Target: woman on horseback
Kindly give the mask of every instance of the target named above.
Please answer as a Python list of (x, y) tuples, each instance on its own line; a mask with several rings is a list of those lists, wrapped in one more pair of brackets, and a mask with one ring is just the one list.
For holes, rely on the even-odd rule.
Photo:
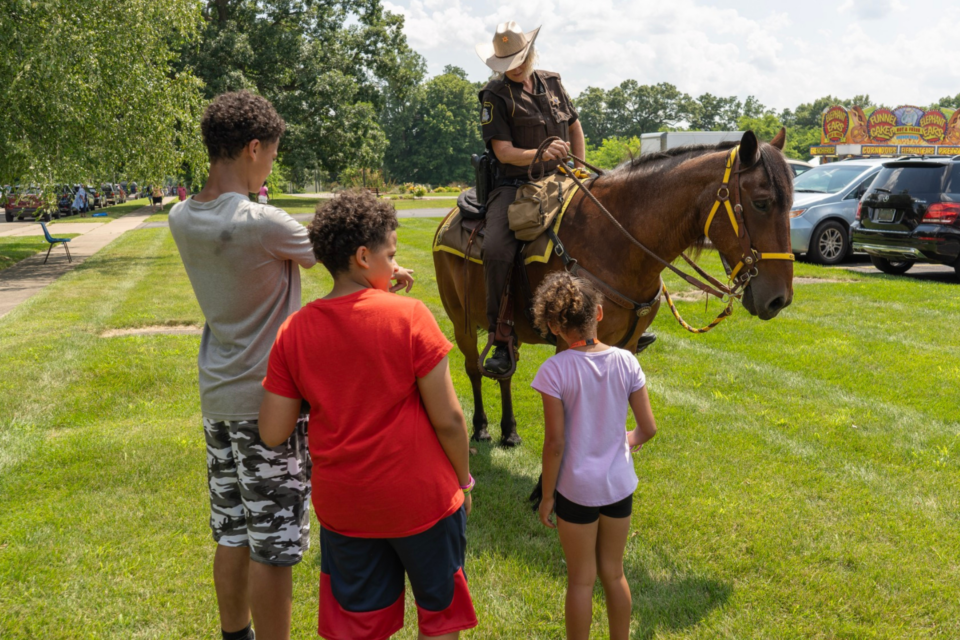
[[(499, 162), (495, 186), (488, 198), (483, 260), (486, 284), (486, 307), (490, 333), (496, 332), (501, 299), (510, 279), (519, 243), (508, 226), (507, 209), (513, 203), (518, 186), (524, 182), (539, 145), (549, 136), (559, 137), (543, 152), (543, 161), (532, 168), (535, 175), (551, 176), (570, 152), (581, 159), (585, 155), (585, 140), (578, 114), (561, 82), (559, 74), (535, 69), (537, 55), (534, 44), (540, 28), (524, 33), (516, 22), (499, 23), (491, 44), (482, 43), (476, 46), (477, 53), (494, 72), (494, 76), (480, 92), (482, 133), (484, 142)], [(491, 373), (500, 374), (510, 370), (511, 360), (506, 344), (498, 342), (484, 366)]]

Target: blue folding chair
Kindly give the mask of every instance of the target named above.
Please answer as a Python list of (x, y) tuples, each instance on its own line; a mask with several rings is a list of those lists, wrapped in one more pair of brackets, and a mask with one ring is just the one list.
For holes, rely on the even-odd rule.
[(72, 263), (72, 258), (69, 251), (69, 247), (67, 245), (71, 239), (67, 238), (55, 238), (51, 236), (46, 226), (43, 222), (39, 222), (44, 232), (45, 238), (50, 245), (43, 264), (46, 264), (52, 249), (59, 243), (63, 244), (68, 256), (68, 261)]

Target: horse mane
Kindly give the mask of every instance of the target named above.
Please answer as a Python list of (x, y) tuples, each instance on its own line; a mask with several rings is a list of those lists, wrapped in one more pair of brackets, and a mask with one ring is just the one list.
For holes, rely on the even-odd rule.
[[(606, 175), (621, 176), (644, 170), (668, 170), (692, 157), (730, 149), (738, 145), (740, 141), (725, 141), (717, 144), (699, 144), (679, 146), (668, 150), (635, 156), (629, 158)], [(789, 206), (793, 196), (793, 174), (780, 152), (769, 143), (761, 142), (759, 146), (760, 157), (758, 162), (764, 169), (774, 192), (774, 200), (778, 206)], [(702, 235), (691, 245), (695, 259), (699, 257), (707, 240), (706, 236)], [(746, 167), (748, 171), (754, 167)]]

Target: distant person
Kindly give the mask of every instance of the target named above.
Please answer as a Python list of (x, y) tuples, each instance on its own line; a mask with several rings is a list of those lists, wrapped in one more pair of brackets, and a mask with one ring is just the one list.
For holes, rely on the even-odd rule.
[[(539, 507), (539, 520), (547, 527), (558, 528), (567, 570), (567, 587), (565, 609), (566, 638), (576, 640), (586, 640), (590, 632), (594, 587), (598, 574), (606, 597), (610, 640), (628, 640), (632, 604), (630, 590), (623, 571), (623, 556), (629, 530), (634, 492), (638, 484), (631, 455), (657, 433), (645, 383), (645, 377), (634, 354), (597, 341), (597, 324), (602, 318), (602, 295), (590, 284), (565, 272), (550, 274), (537, 291), (533, 305), (535, 324), (541, 332), (551, 332), (570, 347), (543, 362), (531, 386), (541, 393), (544, 407), (545, 435), (542, 458), (542, 481), (543, 497)], [(634, 411), (637, 427), (628, 433), (625, 429), (628, 405)], [(556, 511), (556, 526), (549, 518)]]
[(265, 181), (260, 189), (258, 197), (258, 202), (261, 204), (268, 204), (268, 187)]
[(162, 211), (163, 207), (163, 192), (161, 186), (155, 186), (152, 192), (152, 210), (155, 214), (158, 210)]
[(334, 278), (333, 290), (291, 316), (279, 330), (262, 387), (266, 390), (260, 412), (260, 434), (267, 445), (279, 445), (295, 431), (302, 400), (310, 404), (309, 440), (313, 463), (314, 506), (320, 525), (321, 554), (318, 634), (329, 640), (382, 640), (403, 628), (405, 574), (409, 577), (416, 604), (420, 638), (454, 639), (477, 623), (465, 573), (466, 524), (474, 482), (469, 469), (469, 442), (465, 421), (451, 378), (447, 354), (452, 347), (427, 307), (420, 300), (392, 295), (391, 280), (396, 274), (397, 221), (395, 207), (365, 191), (343, 192), (318, 209), (309, 231), (315, 254)]
[(76, 193), (75, 199), (72, 207), (82, 214), (87, 212), (89, 208), (89, 205), (87, 197), (87, 193), (83, 185), (80, 185)]
[[(255, 632), (259, 640), (288, 640), (291, 626), (292, 566), (300, 562), (309, 542), (310, 461), (306, 438), (307, 420), (296, 412), (292, 434), (269, 447), (261, 441), (257, 421), (271, 346), (282, 323), (301, 306), (300, 267), (311, 268), (316, 262), (306, 228), (282, 210), (250, 201), (249, 196), (270, 174), (285, 123), (266, 99), (245, 91), (220, 95), (207, 107), (200, 125), (210, 161), (209, 178), (199, 193), (171, 208), (169, 226), (205, 319), (198, 358), (201, 410), (207, 454), (211, 530), (217, 546), (214, 558), (214, 576), (222, 635), (227, 640), (251, 640)], [(405, 270), (397, 276), (406, 286), (413, 280)]]
[(178, 198), (180, 202), (184, 201), (187, 197), (187, 193), (185, 188), (182, 184), (178, 184), (177, 190)]

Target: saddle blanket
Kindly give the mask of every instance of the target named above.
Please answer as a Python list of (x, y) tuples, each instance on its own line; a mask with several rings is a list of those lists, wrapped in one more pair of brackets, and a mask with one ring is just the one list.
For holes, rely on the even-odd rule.
[[(482, 265), (484, 235), (482, 230), (474, 237), (473, 242), (469, 243), (471, 235), (482, 220), (463, 220), (456, 206), (444, 219), (435, 236), (433, 247), (434, 252), (443, 251)], [(535, 239), (522, 245), (523, 264), (530, 264), (536, 262), (545, 263), (549, 261), (555, 243), (544, 233)], [(564, 202), (560, 212), (551, 226), (554, 232), (558, 232), (564, 216), (578, 188), (575, 184)], [(468, 242), (470, 246), (468, 256), (467, 251)]]

